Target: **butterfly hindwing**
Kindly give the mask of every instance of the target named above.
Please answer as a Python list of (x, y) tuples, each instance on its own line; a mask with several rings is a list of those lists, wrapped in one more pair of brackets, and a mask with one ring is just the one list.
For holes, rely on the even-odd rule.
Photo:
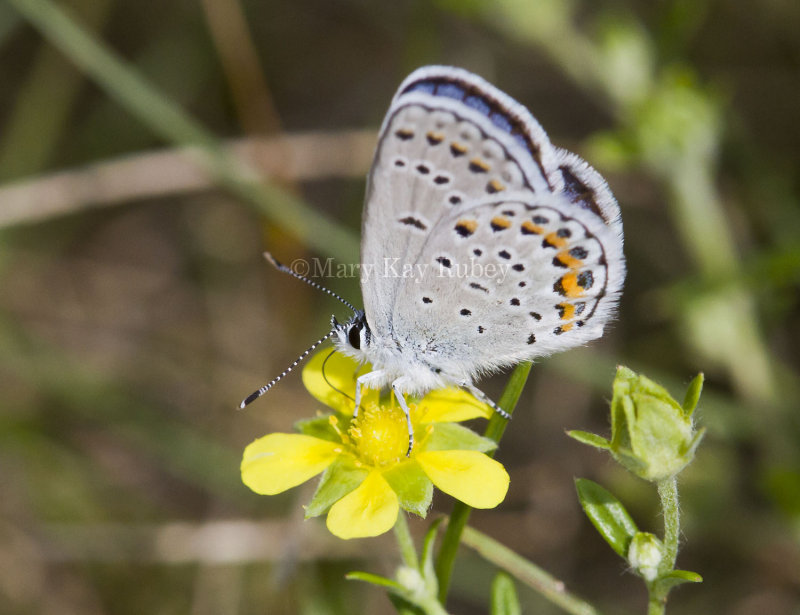
[(400, 340), (418, 337), (437, 348), (445, 363), (472, 374), (573, 347), (601, 336), (609, 311), (615, 306), (620, 289), (612, 281), (620, 275), (609, 261), (604, 245), (613, 239), (613, 232), (591, 213), (572, 205), (561, 195), (543, 195), (534, 201), (493, 199), (447, 217), (434, 228), (418, 260), (420, 276), (402, 280), (392, 317), (394, 335)]

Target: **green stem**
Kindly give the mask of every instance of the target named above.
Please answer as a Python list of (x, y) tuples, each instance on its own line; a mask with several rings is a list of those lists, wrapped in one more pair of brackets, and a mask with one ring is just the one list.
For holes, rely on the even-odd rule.
[(652, 592), (649, 594), (648, 609), (647, 615), (664, 615), (666, 603), (664, 598), (659, 597)]
[[(456, 555), (461, 537), (472, 510), (469, 506), (459, 501), (455, 501), (436, 562), (436, 573), (439, 584), (439, 601), (445, 605), (448, 592)], [(510, 414), (515, 408), (526, 382), (532, 366), (531, 362), (525, 362), (517, 365), (512, 374), (498, 403), (500, 407)], [(495, 412), (489, 421), (484, 435), (498, 443), (506, 428), (508, 421)]]
[(665, 557), (659, 568), (660, 576), (674, 569), (677, 557), (680, 529), (680, 512), (676, 477), (671, 477), (658, 483), (657, 487), (662, 507), (662, 512), (664, 519), (664, 535)]
[(413, 539), (411, 535), (406, 517), (403, 511), (401, 510), (394, 526), (394, 530), (398, 545), (404, 564), (410, 568), (419, 569), (419, 563)]
[(449, 615), (443, 606), (433, 597), (432, 597), (420, 603), (420, 607), (422, 608), (426, 615)]
[(461, 536), (471, 513), (472, 508), (460, 501), (456, 501), (453, 507), (437, 558), (435, 568), (437, 578), (439, 582), (439, 599), (442, 604), (446, 603), (449, 585)]
[(598, 615), (598, 611), (590, 604), (566, 591), (564, 583), (551, 575), (536, 565), (490, 537), (468, 526), (464, 531), (462, 538), (463, 543), (479, 552), (484, 558), (535, 590), (553, 603), (572, 615)]
[[(660, 564), (658, 572), (660, 577), (674, 570), (677, 558), (680, 530), (680, 517), (679, 502), (676, 476), (660, 481), (657, 485), (658, 493), (661, 501), (662, 513), (664, 520), (664, 558)], [(669, 589), (664, 584), (657, 583), (648, 583), (649, 600), (648, 605), (648, 615), (664, 615), (666, 607), (666, 600)]]

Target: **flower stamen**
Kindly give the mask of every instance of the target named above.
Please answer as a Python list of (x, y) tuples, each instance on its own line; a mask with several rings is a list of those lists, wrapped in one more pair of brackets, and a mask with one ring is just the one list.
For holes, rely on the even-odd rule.
[(399, 462), (405, 455), (408, 445), (408, 432), (405, 417), (402, 411), (396, 408), (382, 408), (376, 404), (366, 406), (353, 423), (348, 432), (353, 442), (357, 456), (363, 461), (373, 466), (383, 466)]

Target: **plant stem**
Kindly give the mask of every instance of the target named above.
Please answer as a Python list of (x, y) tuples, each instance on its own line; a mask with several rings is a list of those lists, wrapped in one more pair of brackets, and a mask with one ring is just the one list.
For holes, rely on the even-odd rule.
[(665, 599), (657, 596), (652, 592), (649, 594), (648, 609), (647, 615), (664, 615), (665, 609), (666, 604)]
[(672, 477), (659, 482), (657, 486), (658, 492), (661, 502), (664, 521), (664, 535), (665, 557), (659, 568), (659, 574), (664, 574), (674, 569), (676, 561), (678, 548), (680, 529), (680, 512), (676, 477)]
[(572, 615), (598, 615), (598, 611), (590, 604), (568, 592), (563, 582), (557, 579), (536, 565), (490, 537), (468, 526), (464, 531), (462, 539), (464, 544), (476, 550), (488, 561), (494, 564), (538, 592), (547, 599)]
[[(676, 476), (660, 481), (657, 485), (658, 493), (661, 501), (662, 513), (664, 520), (664, 557), (659, 567), (658, 574), (662, 576), (674, 570), (677, 557), (680, 529), (680, 517), (679, 502)], [(648, 615), (664, 615), (666, 607), (666, 602), (668, 591), (663, 584), (655, 583), (648, 583), (649, 600), (648, 605)]]
[(419, 564), (418, 559), (413, 539), (411, 535), (406, 517), (403, 511), (401, 510), (394, 526), (394, 530), (398, 545), (404, 564), (410, 568), (419, 569)]
[[(456, 555), (461, 536), (471, 513), (472, 508), (460, 501), (455, 501), (436, 562), (436, 573), (439, 584), (439, 601), (445, 605), (448, 592)], [(498, 403), (501, 408), (510, 414), (513, 412), (524, 387), (532, 366), (531, 362), (525, 362), (517, 365), (512, 374)], [(489, 421), (484, 435), (498, 443), (506, 428), (508, 421), (495, 413)]]
[(460, 501), (456, 501), (453, 507), (438, 556), (436, 562), (436, 575), (439, 582), (439, 599), (442, 604), (446, 603), (447, 594), (457, 551), (461, 536), (471, 513), (472, 508)]

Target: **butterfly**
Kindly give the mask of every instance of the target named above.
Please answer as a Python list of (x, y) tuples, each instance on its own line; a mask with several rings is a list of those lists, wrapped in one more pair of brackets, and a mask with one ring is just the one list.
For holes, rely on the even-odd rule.
[[(578, 346), (600, 337), (615, 312), (625, 277), (622, 226), (619, 207), (604, 179), (577, 155), (553, 146), (542, 128), (526, 108), (475, 74), (455, 67), (428, 66), (416, 70), (401, 83), (383, 122), (367, 183), (361, 246), (361, 285), (364, 307), (361, 311), (342, 299), (354, 312), (344, 324), (332, 318), (331, 332), (302, 355), (292, 367), (329, 336), (339, 351), (373, 367), (357, 379), (355, 406), (357, 413), (364, 390), (390, 387), (408, 420), (410, 448), (414, 442), (405, 395), (419, 396), (442, 387), (460, 386), (507, 418), (507, 414), (474, 385), (476, 379), (522, 362)], [(242, 402), (242, 407), (257, 398), (292, 368)], [(304, 279), (273, 259), (274, 265)]]

